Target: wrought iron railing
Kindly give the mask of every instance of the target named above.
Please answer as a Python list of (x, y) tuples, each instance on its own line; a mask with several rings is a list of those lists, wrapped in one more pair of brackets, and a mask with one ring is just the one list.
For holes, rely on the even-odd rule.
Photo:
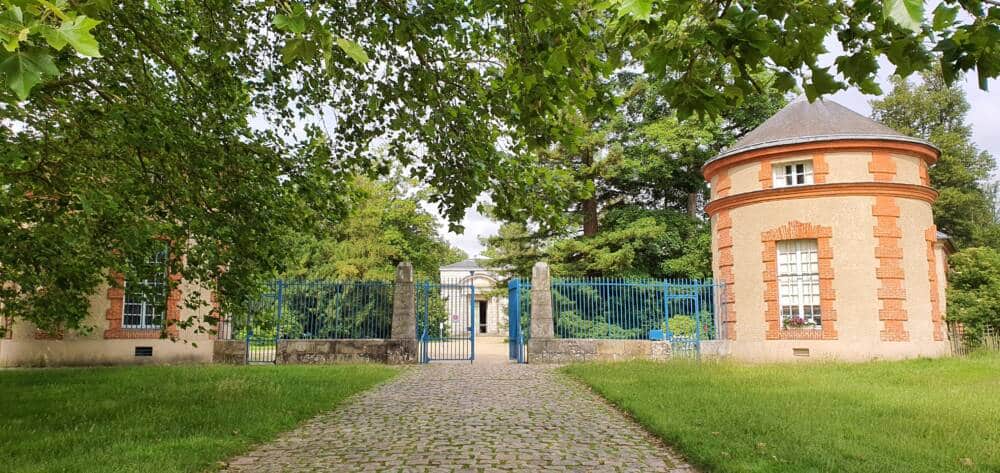
[(719, 329), (723, 312), (725, 286), (712, 280), (670, 279), (563, 278), (552, 280), (553, 313), (556, 338), (708, 340), (721, 338)]
[(277, 280), (269, 283), (265, 291), (248, 299), (240, 313), (227, 314), (220, 322), (218, 329), (220, 339), (245, 339), (249, 337), (260, 339), (377, 339), (390, 337), (391, 329), (393, 294), (393, 283), (382, 281), (357, 281), (339, 282), (308, 280)]

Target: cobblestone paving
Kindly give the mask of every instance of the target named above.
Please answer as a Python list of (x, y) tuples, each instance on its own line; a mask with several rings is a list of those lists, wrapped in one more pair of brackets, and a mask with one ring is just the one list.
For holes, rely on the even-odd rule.
[(243, 456), (231, 459), (225, 472), (368, 471), (574, 471), (695, 472), (649, 434), (581, 386), (554, 372), (552, 367), (500, 364), (487, 365), (462, 363), (412, 367), (391, 382), (356, 397), (341, 408), (309, 420), (306, 424)]

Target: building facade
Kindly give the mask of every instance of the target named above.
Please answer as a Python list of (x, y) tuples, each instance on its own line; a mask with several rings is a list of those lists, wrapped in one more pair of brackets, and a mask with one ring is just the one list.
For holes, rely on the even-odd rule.
[(472, 309), (473, 328), (477, 336), (507, 336), (507, 300), (506, 287), (497, 285), (502, 279), (495, 270), (486, 267), (483, 261), (474, 259), (468, 259), (440, 268), (440, 279), (443, 285), (457, 285), (476, 288), (474, 291), (464, 292), (459, 296), (442, 292), (444, 297), (463, 297), (462, 303), (449, 305), (449, 307), (459, 307), (452, 312), (463, 312), (462, 314), (452, 314), (451, 320), (453, 325), (451, 333), (460, 333), (465, 330), (464, 325), (468, 312), (463, 311), (466, 306)]
[(950, 352), (944, 320), (948, 241), (934, 226), (931, 206), (938, 194), (929, 186), (928, 167), (936, 162), (940, 152), (932, 144), (903, 135), (835, 103), (795, 101), (703, 166), (703, 173), (711, 188), (711, 199), (706, 208), (712, 223), (713, 271), (716, 279), (727, 284), (722, 320), (724, 351), (739, 359), (774, 361), (804, 357), (855, 360), (943, 355)]
[[(0, 367), (27, 366), (75, 366), (148, 363), (211, 362), (215, 335), (208, 330), (197, 331), (195, 327), (182, 329), (175, 323), (195, 319), (204, 321), (215, 305), (209, 289), (180, 280), (179, 276), (167, 276), (166, 252), (149, 259), (143, 267), (153, 272), (128, 283), (122, 277), (118, 277), (118, 287), (104, 284), (89, 299), (90, 310), (82, 325), (91, 329), (87, 331), (62, 331), (50, 333), (39, 330), (31, 323), (6, 321), (6, 330), (0, 341)], [(184, 302), (190, 294), (206, 298), (198, 309), (189, 308)], [(166, 284), (169, 277), (175, 284)], [(210, 328), (203, 321), (202, 328)]]

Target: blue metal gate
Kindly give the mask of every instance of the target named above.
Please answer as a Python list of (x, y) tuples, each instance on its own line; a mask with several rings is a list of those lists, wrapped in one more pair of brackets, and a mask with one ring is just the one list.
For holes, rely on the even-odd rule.
[(442, 283), (425, 282), (416, 284), (417, 336), (420, 341), (420, 362), (427, 363), (434, 361), (475, 361), (475, 341), (474, 320), (476, 301), (476, 291), (474, 285), (470, 282)]
[(527, 363), (527, 342), (530, 336), (530, 282), (514, 278), (508, 284), (508, 333), (509, 359), (518, 363)]
[(249, 303), (247, 309), (247, 319), (245, 339), (246, 343), (246, 363), (275, 363), (277, 350), (277, 343), (280, 336), (281, 319), (283, 306), (282, 301), (283, 285), (279, 282), (276, 286), (275, 292), (262, 294), (257, 298)]

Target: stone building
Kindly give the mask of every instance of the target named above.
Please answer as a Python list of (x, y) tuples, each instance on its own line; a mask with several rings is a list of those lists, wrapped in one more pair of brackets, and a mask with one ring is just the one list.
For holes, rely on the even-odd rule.
[[(507, 336), (507, 307), (506, 286), (498, 287), (498, 282), (502, 279), (495, 270), (484, 266), (484, 261), (470, 258), (453, 264), (441, 267), (439, 271), (442, 284), (447, 285), (475, 286), (474, 295), (468, 293), (458, 296), (464, 298), (462, 303), (450, 305), (463, 308), (467, 306), (474, 308), (473, 317), (473, 323), (476, 336)], [(443, 290), (443, 295), (447, 297), (457, 297), (452, 291)], [(452, 333), (461, 333), (461, 327), (453, 327)], [(474, 297), (474, 304), (467, 303), (469, 297)], [(467, 312), (463, 312), (463, 316), (467, 316)]]
[[(166, 251), (148, 259), (145, 269), (152, 271), (130, 283), (118, 276), (119, 288), (104, 284), (89, 298), (90, 310), (82, 325), (92, 328), (89, 332), (65, 331), (50, 333), (41, 331), (28, 322), (4, 320), (6, 331), (0, 339), (0, 367), (19, 366), (46, 366), (150, 363), (211, 362), (213, 355), (212, 341), (216, 335), (191, 329), (184, 329), (167, 322), (187, 320), (193, 316), (201, 320), (210, 313), (212, 303), (198, 309), (188, 308), (183, 302), (188, 295), (197, 294), (209, 298), (210, 290), (172, 276), (176, 283), (171, 289), (167, 286)], [(151, 292), (163, 297), (150, 297)]]
[(712, 223), (713, 271), (716, 279), (726, 283), (722, 350), (741, 360), (780, 360), (803, 357), (857, 360), (941, 355), (950, 352), (944, 320), (947, 254), (951, 245), (934, 226), (931, 207), (938, 193), (929, 186), (928, 169), (939, 158), (939, 150), (931, 143), (903, 135), (831, 101), (806, 102), (802, 100), (793, 102), (703, 166), (703, 174), (711, 185), (711, 199), (706, 208)]

